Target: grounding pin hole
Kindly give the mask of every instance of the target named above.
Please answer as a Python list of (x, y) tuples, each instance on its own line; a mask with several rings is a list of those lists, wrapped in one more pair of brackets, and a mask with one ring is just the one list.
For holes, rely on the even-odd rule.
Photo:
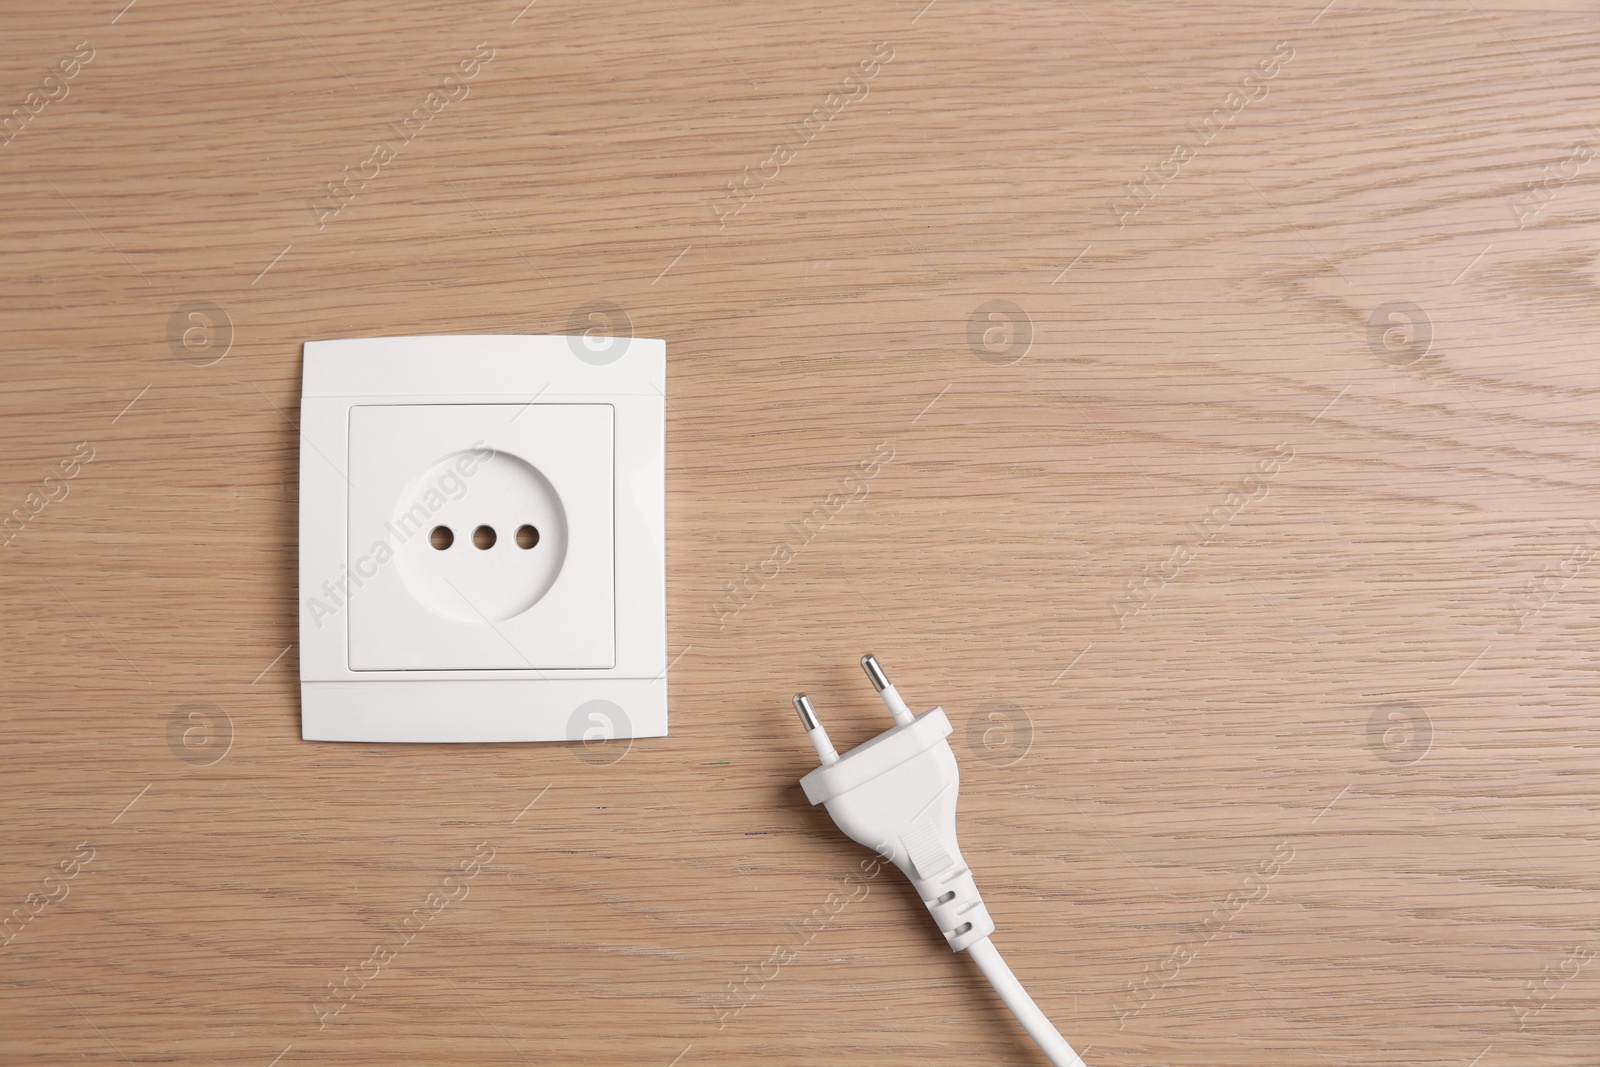
[(539, 532), (536, 527), (525, 523), (517, 529), (516, 536), (516, 542), (520, 549), (531, 549), (539, 543), (540, 537)]
[(495, 530), (491, 526), (481, 525), (474, 530), (473, 537), (473, 542), (476, 547), (482, 550), (486, 550), (494, 546), (497, 539)]
[(430, 535), (430, 543), (434, 549), (442, 551), (449, 548), (453, 544), (454, 536), (450, 528), (442, 525), (434, 527)]

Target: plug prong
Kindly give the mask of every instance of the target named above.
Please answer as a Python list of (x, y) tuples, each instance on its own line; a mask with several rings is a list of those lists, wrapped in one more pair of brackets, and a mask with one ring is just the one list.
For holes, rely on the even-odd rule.
[(876, 692), (882, 693), (886, 689), (890, 687), (890, 683), (880, 665), (873, 654), (869, 653), (861, 657), (861, 664)]
[(793, 697), (793, 704), (823, 765), (830, 766), (838, 762), (840, 758), (808, 697), (804, 694), (798, 694)]
[(887, 678), (885, 673), (873, 654), (867, 653), (861, 657), (861, 665), (875, 689), (879, 694), (897, 724), (904, 725), (913, 721), (914, 716), (907, 704)]
[(793, 697), (793, 703), (800, 717), (804, 727), (809, 732), (823, 727), (807, 695), (803, 694), (798, 694)]

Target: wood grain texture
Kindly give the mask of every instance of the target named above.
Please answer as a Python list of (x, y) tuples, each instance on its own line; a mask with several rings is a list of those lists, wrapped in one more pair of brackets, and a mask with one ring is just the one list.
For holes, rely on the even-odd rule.
[[(1596, 220), (1600, 217), (1600, 29), (1582, 3), (1002, 4), (644, 5), (70, 2), (8, 8), (0, 90), (27, 114), (1, 146), (1, 505), (25, 510), (0, 539), (5, 665), (0, 915), (21, 907), (0, 951), (0, 1062), (23, 1064), (1036, 1064), (1039, 1056), (897, 881), (858, 878), (861, 857), (795, 787), (813, 758), (786, 701), (805, 688), (843, 744), (884, 724), (854, 661), (875, 650), (913, 704), (948, 708), (963, 769), (962, 837), (1013, 966), (1091, 1065), (1487, 1067), (1600, 1064), (1597, 663), (1600, 489)], [(428, 332), (566, 333), (597, 303), (621, 309), (635, 335), (667, 339), (671, 737), (611, 748), (310, 745), (298, 739), (294, 592), (299, 348), (306, 339)], [(892, 450), (864, 483), (844, 478)]]

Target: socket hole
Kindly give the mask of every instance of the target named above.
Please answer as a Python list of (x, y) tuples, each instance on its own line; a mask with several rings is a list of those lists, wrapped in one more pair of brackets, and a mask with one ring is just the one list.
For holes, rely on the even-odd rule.
[(436, 526), (430, 533), (430, 543), (434, 549), (442, 551), (452, 546), (454, 539), (453, 532), (447, 526)]
[(476, 547), (483, 550), (491, 548), (496, 542), (497, 538), (495, 530), (489, 525), (481, 525), (474, 530), (473, 537), (473, 542)]
[(951, 936), (956, 937), (962, 936), (971, 931), (972, 927), (972, 923), (968, 922), (959, 926), (953, 931)]
[(531, 549), (539, 543), (540, 537), (539, 532), (536, 527), (525, 523), (517, 529), (516, 536), (516, 544), (523, 549)]
[(954, 900), (956, 895), (954, 891), (948, 891), (936, 900), (936, 905), (944, 905)]

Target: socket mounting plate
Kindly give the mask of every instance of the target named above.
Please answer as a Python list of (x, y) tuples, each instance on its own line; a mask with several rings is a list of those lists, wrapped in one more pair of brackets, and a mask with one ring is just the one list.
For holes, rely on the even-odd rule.
[(301, 411), (299, 606), (302, 736), (308, 740), (423, 742), (591, 741), (667, 733), (664, 477), (665, 343), (655, 339), (491, 335), (376, 338), (306, 342)]

